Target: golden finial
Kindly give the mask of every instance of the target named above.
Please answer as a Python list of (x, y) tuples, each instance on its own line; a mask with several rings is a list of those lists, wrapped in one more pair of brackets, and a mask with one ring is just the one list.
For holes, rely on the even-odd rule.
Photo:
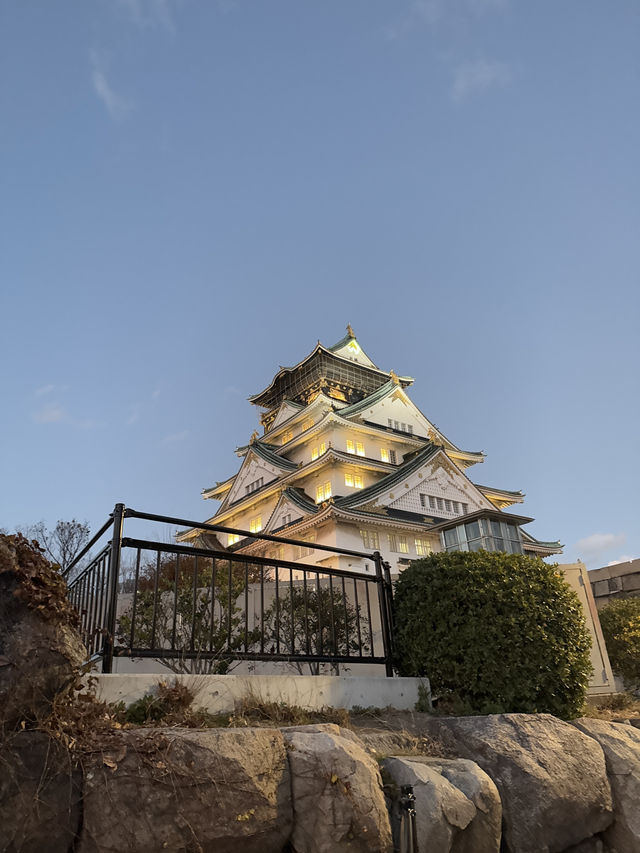
[(392, 370), (390, 370), (389, 373), (391, 380), (395, 383), (393, 384), (399, 385), (400, 381), (398, 375)]
[(250, 437), (249, 444), (253, 443), (259, 438), (259, 434), (257, 430), (254, 430)]
[(353, 330), (350, 324), (348, 323), (346, 328), (347, 330), (347, 334), (348, 334), (350, 338), (355, 338), (355, 335)]

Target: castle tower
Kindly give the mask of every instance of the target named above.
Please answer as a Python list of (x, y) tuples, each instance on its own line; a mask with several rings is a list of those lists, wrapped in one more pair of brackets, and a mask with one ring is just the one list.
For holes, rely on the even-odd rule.
[[(411, 560), (439, 550), (495, 550), (544, 556), (562, 552), (559, 542), (540, 542), (521, 528), (533, 519), (504, 510), (523, 501), (523, 493), (479, 485), (470, 479), (466, 471), (484, 460), (484, 453), (460, 449), (417, 408), (407, 393), (414, 379), (380, 369), (362, 349), (350, 325), (344, 338), (329, 349), (319, 344), (297, 365), (280, 369), (268, 387), (248, 399), (261, 410), (262, 435), (255, 431), (247, 444), (235, 450), (242, 462), (237, 474), (203, 491), (203, 498), (222, 501), (209, 522), (252, 532), (264, 532), (307, 542), (309, 547), (279, 545), (228, 535), (224, 544), (234, 550), (332, 567), (372, 572), (373, 562), (314, 550), (314, 543), (367, 552), (379, 550), (396, 574)], [(179, 538), (186, 542), (198, 534), (190, 530)]]

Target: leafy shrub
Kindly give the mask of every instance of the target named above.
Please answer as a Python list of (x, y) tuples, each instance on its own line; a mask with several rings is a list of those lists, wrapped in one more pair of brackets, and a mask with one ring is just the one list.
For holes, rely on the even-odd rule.
[(481, 551), (471, 552), (438, 553), (412, 563), (398, 578), (395, 594), (397, 668), (400, 675), (429, 677), (434, 695), (440, 697), (440, 708), (456, 713), (547, 712), (566, 719), (580, 714), (591, 669), (589, 652), (591, 643), (579, 600), (555, 567), (537, 558)]
[(627, 686), (636, 690), (640, 688), (640, 598), (615, 599), (598, 612), (612, 668), (616, 674), (622, 676)]

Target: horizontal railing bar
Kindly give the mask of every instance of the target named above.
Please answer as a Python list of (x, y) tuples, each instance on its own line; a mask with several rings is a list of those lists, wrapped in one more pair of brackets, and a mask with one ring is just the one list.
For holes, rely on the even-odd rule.
[(376, 576), (346, 570), (326, 568), (315, 565), (293, 562), (232, 552), (218, 551), (190, 546), (185, 546), (161, 543), (124, 537), (122, 541), (122, 547), (139, 548), (146, 550), (192, 556), (208, 557), (230, 561), (231, 563), (265, 565), (276, 569), (280, 568), (288, 570), (340, 577), (351, 578), (375, 584), (378, 582)]
[(68, 586), (69, 590), (73, 589), (86, 575), (95, 569), (98, 561), (108, 553), (111, 547), (110, 541), (101, 551), (97, 553), (90, 563)]
[(114, 651), (114, 656), (121, 657), (166, 659), (171, 658), (213, 660), (255, 660), (268, 661), (272, 660), (297, 662), (348, 663), (371, 663), (384, 665), (386, 661), (384, 657), (333, 655), (317, 655), (265, 653), (249, 653), (222, 650), (218, 652), (194, 651), (184, 651), (177, 649), (159, 649), (153, 650), (116, 647)]
[(90, 540), (87, 544), (74, 559), (62, 574), (65, 578), (71, 570), (100, 538), (113, 524), (113, 516), (111, 516), (94, 536)]
[(322, 550), (337, 554), (368, 559), (373, 559), (373, 552), (368, 553), (328, 546), (301, 540), (295, 540), (269, 534), (255, 533), (240, 529), (176, 518), (146, 513), (127, 508), (125, 508), (125, 517), (131, 517), (146, 520), (167, 523), (215, 532), (229, 533), (256, 540), (262, 540), (295, 545), (316, 550)]

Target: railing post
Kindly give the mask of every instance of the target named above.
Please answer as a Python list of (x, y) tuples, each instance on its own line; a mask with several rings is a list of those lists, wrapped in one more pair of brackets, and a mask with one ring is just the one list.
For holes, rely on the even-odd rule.
[(395, 623), (393, 605), (393, 585), (391, 579), (390, 564), (384, 560), (382, 564), (385, 590), (385, 599), (387, 607), (391, 656), (393, 659), (395, 652)]
[(108, 603), (106, 623), (104, 627), (106, 634), (103, 649), (102, 673), (111, 673), (112, 670), (117, 614), (118, 585), (120, 570), (120, 560), (125, 507), (123, 503), (119, 503), (114, 506), (113, 517), (113, 533), (109, 558), (108, 593)]
[(386, 586), (386, 581), (383, 568), (384, 564), (380, 552), (376, 551), (373, 555), (375, 565), (381, 623), (386, 675), (393, 678), (392, 650), (393, 646), (391, 634), (390, 611)]

